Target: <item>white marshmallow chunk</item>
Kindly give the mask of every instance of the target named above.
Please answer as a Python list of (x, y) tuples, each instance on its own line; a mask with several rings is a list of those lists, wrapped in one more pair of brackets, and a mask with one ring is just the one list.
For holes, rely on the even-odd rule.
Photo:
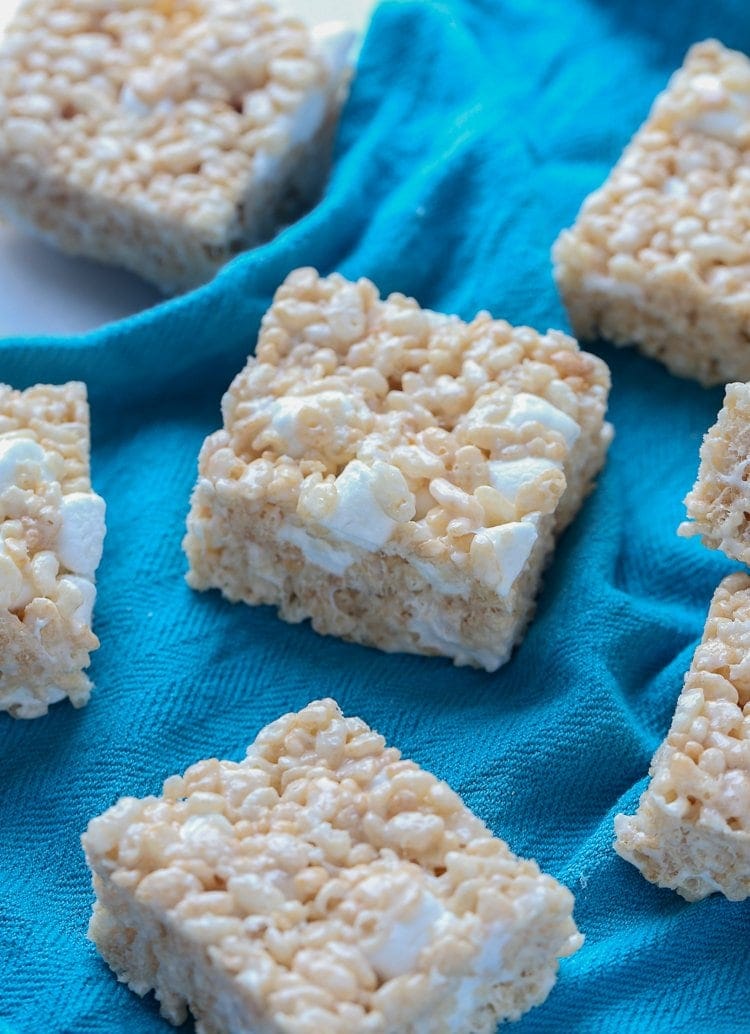
[(413, 971), (422, 950), (428, 945), (435, 935), (435, 923), (445, 914), (445, 909), (433, 895), (425, 891), (418, 906), (408, 920), (400, 922), (395, 914), (389, 913), (384, 916), (380, 936), (375, 935), (376, 943), (372, 945), (363, 945), (363, 951), (376, 973), (383, 979), (388, 980)]
[(96, 585), (87, 579), (74, 575), (65, 575), (60, 580), (60, 588), (65, 584), (69, 584), (76, 588), (82, 595), (82, 601), (72, 615), (72, 624), (77, 627), (91, 626), (94, 605), (96, 598)]
[(39, 466), (43, 477), (50, 476), (46, 464), (46, 454), (43, 448), (36, 442), (31, 439), (23, 438), (10, 438), (6, 440), (0, 439), (0, 493), (17, 484), (20, 467), (25, 464), (34, 464)]
[(105, 504), (103, 499), (94, 493), (76, 492), (63, 496), (61, 507), (61, 524), (58, 540), (58, 554), (62, 565), (74, 574), (93, 576), (101, 559), (105, 532)]
[(358, 460), (352, 460), (336, 479), (337, 502), (333, 513), (319, 521), (321, 525), (336, 533), (340, 538), (370, 551), (377, 551), (388, 541), (397, 523), (384, 512), (374, 494), (372, 486), (377, 477), (373, 469)]
[(539, 396), (524, 393), (520, 393), (514, 397), (508, 414), (504, 422), (508, 426), (515, 428), (520, 428), (525, 424), (531, 422), (537, 422), (561, 434), (566, 442), (567, 446), (571, 448), (580, 435), (581, 429), (577, 422), (558, 408)]
[(509, 461), (490, 461), (488, 465), (491, 485), (505, 496), (509, 501), (514, 502), (521, 488), (528, 484), (533, 482), (541, 475), (550, 470), (559, 470), (560, 466), (556, 462), (540, 457), (526, 457), (521, 459)]
[(320, 538), (314, 537), (303, 529), (288, 523), (283, 523), (279, 530), (278, 535), (279, 540), (289, 542), (299, 548), (307, 561), (336, 576), (341, 576), (355, 560), (354, 554), (347, 548), (334, 545)]
[(497, 560), (497, 568), (484, 579), (490, 587), (503, 597), (508, 595), (516, 579), (527, 563), (538, 536), (537, 530), (531, 522), (511, 522), (488, 529), (484, 529), (477, 534), (475, 539), (477, 543), (489, 542)]

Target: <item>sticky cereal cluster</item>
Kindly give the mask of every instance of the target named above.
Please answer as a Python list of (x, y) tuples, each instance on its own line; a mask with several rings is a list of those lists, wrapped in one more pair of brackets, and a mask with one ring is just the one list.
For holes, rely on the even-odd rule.
[(703, 543), (710, 548), (719, 549), (732, 558), (750, 564), (750, 462), (750, 386), (743, 383), (727, 384), (724, 402), (716, 423), (705, 435), (700, 452), (700, 466), (696, 482), (685, 500), (689, 520), (680, 525), (679, 533), (687, 537), (700, 534)]
[(101, 556), (104, 533), (104, 501), (90, 489), (88, 454), (88, 410), (84, 385), (73, 383), (59, 387), (37, 386), (22, 393), (0, 384), (0, 656), (0, 708), (20, 717), (33, 717), (46, 712), (48, 704), (68, 696), (77, 707), (87, 701), (91, 684), (81, 669), (88, 665), (88, 653), (99, 645), (90, 627), (96, 591), (93, 577)]
[(663, 361), (673, 372), (708, 384), (750, 379), (750, 196), (750, 62), (744, 54), (728, 50), (714, 40), (694, 46), (604, 184), (587, 198), (572, 229), (562, 232), (554, 248), (555, 274), (576, 335), (587, 341), (600, 335), (618, 344), (637, 344), (644, 352)]
[[(337, 274), (322, 279), (312, 268), (291, 273), (264, 319), (255, 355), (223, 399), (224, 427), (204, 444), (186, 544), (194, 587), (220, 586), (230, 597), (285, 605), (290, 590), (298, 601), (307, 591), (295, 578), (297, 556), (347, 586), (379, 556), (398, 557), (410, 566), (408, 573), (388, 570), (393, 584), (404, 574), (414, 596), (431, 589), (456, 603), (477, 585), (498, 613), (520, 585), (519, 576), (550, 552), (552, 532), (571, 519), (601, 462), (612, 432), (603, 420), (609, 384), (607, 367), (560, 332), (515, 328), (482, 312), (471, 322), (420, 309), (415, 301), (395, 293), (383, 301), (370, 281), (349, 282)], [(492, 668), (513, 644), (498, 634), (497, 619), (486, 635), (498, 645), (497, 655), (461, 649), (462, 629), (427, 632), (427, 638), (453, 642), (453, 653)], [(420, 648), (403, 635), (402, 616), (381, 611), (382, 642), (369, 632), (361, 638), (392, 649)], [(327, 603), (309, 598), (304, 605), (321, 629), (357, 638), (357, 629), (341, 629)], [(238, 559), (239, 543), (258, 542), (249, 565)], [(387, 606), (409, 607), (407, 584)], [(451, 653), (451, 648), (423, 642), (423, 650)], [(262, 537), (266, 525), (276, 540), (272, 548)]]
[(616, 819), (616, 851), (639, 868), (648, 880), (677, 890), (686, 900), (697, 900), (718, 890), (734, 901), (750, 895), (750, 600), (750, 577), (736, 573), (724, 579), (714, 595), (701, 645), (696, 651), (680, 697), (669, 734), (652, 761), (650, 783), (634, 816), (619, 815)]
[(234, 253), (265, 238), (313, 198), (327, 175), (331, 134), (340, 103), (349, 36), (317, 36), (301, 22), (281, 14), (273, 5), (255, 0), (138, 0), (114, 5), (104, 0), (26, 0), (13, 20), (0, 53), (0, 203), (10, 217), (25, 222), (69, 251), (125, 265), (168, 290), (198, 284)]
[(554, 981), (558, 957), (573, 953), (582, 941), (571, 918), (572, 895), (530, 862), (519, 860), (472, 815), (449, 787), (401, 756), (358, 718), (344, 718), (333, 700), (322, 700), (263, 729), (242, 763), (203, 761), (165, 783), (163, 798), (125, 799), (89, 825), (84, 842), (98, 897), (90, 933), (110, 964), (139, 994), (155, 987), (166, 1017), (179, 1024), (188, 1006), (206, 1031), (259, 1029), (300, 1034), (403, 1031), (424, 1034), (469, 1030), (490, 1033), (500, 1018), (513, 1018), (546, 996)]

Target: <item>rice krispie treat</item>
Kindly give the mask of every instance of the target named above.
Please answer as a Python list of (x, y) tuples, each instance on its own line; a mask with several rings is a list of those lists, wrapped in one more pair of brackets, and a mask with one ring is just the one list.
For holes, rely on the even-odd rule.
[(737, 573), (722, 580), (712, 600), (703, 637), (688, 672), (668, 736), (655, 755), (650, 768), (651, 781), (634, 816), (618, 815), (615, 820), (616, 852), (639, 868), (648, 880), (676, 890), (687, 900), (696, 900), (718, 891), (735, 901), (750, 896), (750, 650), (750, 577)]
[(288, 714), (261, 731), (242, 763), (206, 759), (165, 782), (162, 797), (125, 798), (90, 823), (83, 841), (97, 897), (89, 933), (111, 968), (139, 995), (155, 989), (164, 1017), (179, 1025), (191, 1009), (203, 1034), (491, 1034), (499, 1020), (516, 1018), (545, 999), (554, 984), (559, 958), (574, 953), (583, 941), (572, 918), (573, 896), (533, 862), (516, 858), (465, 806), (448, 785), (408, 761), (358, 718), (344, 718), (334, 700), (314, 701), (297, 714)]
[(169, 291), (192, 287), (208, 279), (232, 255), (267, 238), (315, 202), (328, 175), (332, 139), (348, 74), (347, 55), (354, 35), (331, 23), (311, 32), (301, 21), (280, 14), (272, 4), (247, 0), (130, 0), (126, 5), (100, 0), (23, 0), (0, 51), (0, 212), (66, 251), (126, 267)]
[(94, 574), (102, 555), (105, 502), (91, 490), (89, 467), (89, 416), (85, 385), (74, 382), (59, 386), (39, 385), (20, 392), (0, 383), (0, 709), (22, 719), (45, 715), (49, 704), (68, 697), (76, 708), (87, 703), (92, 685), (83, 670), (89, 665), (89, 653), (100, 645), (90, 627), (96, 593)]
[(662, 361), (674, 374), (694, 378), (706, 385), (750, 378), (750, 60), (710, 39), (693, 47), (604, 184), (586, 200), (572, 229), (562, 232), (553, 250), (555, 275), (576, 334), (586, 340), (600, 335), (618, 344), (637, 344), (643, 352)]
[(728, 556), (750, 565), (750, 483), (747, 479), (750, 475), (750, 385), (741, 382), (727, 385), (724, 403), (716, 423), (705, 435), (700, 452), (700, 464), (697, 481), (685, 500), (689, 520), (680, 525), (678, 533), (686, 537), (700, 535), (704, 544), (710, 548), (721, 550)]
[(190, 564), (189, 583), (199, 590), (218, 586), (228, 599), (276, 605), (283, 619), (294, 622), (311, 617), (315, 630), (388, 650), (442, 655), (492, 671), (506, 661), (529, 619), (542, 570), (557, 534), (573, 517), (602, 464), (612, 430), (604, 421), (609, 382), (607, 366), (560, 332), (515, 328), (482, 312), (471, 322), (420, 309), (415, 301), (397, 293), (382, 301), (370, 281), (349, 282), (336, 274), (322, 280), (312, 268), (291, 273), (264, 319), (256, 351), (223, 400), (224, 428), (207, 439), (202, 450), (185, 545)]

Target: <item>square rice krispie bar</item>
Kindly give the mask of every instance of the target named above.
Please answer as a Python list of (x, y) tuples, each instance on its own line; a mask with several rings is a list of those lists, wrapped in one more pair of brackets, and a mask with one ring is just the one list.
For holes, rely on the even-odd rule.
[(572, 229), (563, 232), (553, 248), (555, 275), (576, 334), (584, 340), (600, 335), (618, 344), (637, 344), (645, 353), (662, 361), (674, 374), (694, 378), (705, 385), (750, 379), (750, 60), (710, 39), (693, 47), (604, 184), (586, 200)]
[(716, 423), (705, 435), (700, 452), (700, 464), (697, 481), (685, 500), (689, 520), (680, 525), (678, 533), (686, 537), (701, 535), (703, 543), (710, 548), (721, 550), (728, 556), (750, 565), (750, 449), (750, 385), (741, 382), (727, 385), (724, 403)]
[(0, 384), (0, 709), (16, 717), (31, 718), (47, 713), (48, 705), (67, 697), (78, 708), (89, 699), (91, 684), (83, 670), (89, 663), (89, 653), (100, 645), (90, 626), (96, 593), (94, 575), (102, 554), (105, 502), (91, 490), (89, 467), (89, 414), (84, 384), (73, 382), (59, 386), (38, 385), (21, 392)]
[(134, 0), (122, 5), (104, 0), (23, 0), (0, 51), (0, 212), (68, 252), (127, 267), (167, 291), (190, 288), (210, 278), (233, 254), (265, 240), (316, 201), (329, 172), (332, 140), (348, 75), (347, 56), (354, 34), (330, 23), (312, 31), (298, 20), (281, 15), (272, 4), (247, 0)]
[(83, 839), (97, 897), (89, 933), (110, 966), (139, 995), (154, 989), (164, 1017), (179, 1025), (190, 1008), (203, 1034), (491, 1034), (501, 1019), (513, 1019), (545, 999), (554, 984), (559, 958), (572, 954), (583, 941), (572, 918), (573, 895), (531, 862), (516, 858), (444, 783), (401, 756), (359, 718), (344, 718), (333, 700), (317, 701), (263, 729), (241, 763), (207, 759), (165, 782), (162, 797), (125, 798), (90, 823)]
[(382, 301), (370, 281), (348, 282), (337, 274), (322, 279), (310, 268), (291, 273), (264, 319), (256, 351), (223, 400), (224, 429), (209, 437), (202, 450), (185, 545), (190, 564), (189, 583), (199, 590), (217, 586), (231, 600), (276, 605), (284, 619), (294, 622), (311, 617), (315, 630), (388, 650), (443, 655), (492, 671), (506, 661), (529, 621), (542, 570), (557, 534), (573, 518), (602, 463), (612, 430), (604, 421), (609, 384), (608, 368), (560, 332), (539, 333), (479, 314), (471, 323), (419, 308), (415, 301), (397, 293)]
[(712, 600), (702, 641), (696, 652), (679, 699), (669, 734), (655, 755), (650, 768), (651, 781), (634, 816), (618, 815), (615, 820), (616, 852), (639, 868), (648, 880), (676, 890), (687, 900), (696, 900), (718, 891), (735, 901), (750, 896), (750, 649), (750, 577), (737, 573), (722, 580)]

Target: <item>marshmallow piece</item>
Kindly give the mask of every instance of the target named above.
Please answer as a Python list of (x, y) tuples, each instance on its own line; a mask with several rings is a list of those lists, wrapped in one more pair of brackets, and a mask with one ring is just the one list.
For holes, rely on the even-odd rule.
[(74, 575), (65, 575), (60, 580), (60, 586), (70, 586), (76, 589), (81, 595), (81, 601), (71, 615), (71, 620), (74, 626), (81, 627), (91, 626), (94, 605), (97, 592), (95, 584), (88, 579)]
[(328, 447), (340, 447), (339, 439), (349, 426), (355, 423), (367, 425), (371, 416), (366, 406), (358, 399), (351, 398), (339, 391), (322, 391), (316, 394), (284, 396), (275, 400), (270, 407), (271, 420), (269, 426), (282, 442), (282, 451), (294, 458), (303, 458), (308, 450), (312, 430), (312, 438), (324, 438)]
[(435, 939), (437, 922), (446, 912), (438, 900), (427, 891), (422, 891), (418, 902), (407, 919), (400, 919), (397, 914), (387, 914), (382, 917), (381, 925), (376, 935), (363, 943), (363, 952), (379, 977), (385, 981), (407, 974), (416, 967), (422, 949)]
[(377, 477), (374, 469), (357, 460), (352, 460), (344, 469), (335, 482), (337, 501), (332, 514), (321, 519), (320, 523), (345, 541), (370, 551), (380, 549), (387, 542), (398, 522), (387, 515), (374, 494), (373, 487)]
[(61, 508), (61, 527), (58, 540), (58, 553), (63, 566), (75, 574), (92, 576), (99, 564), (102, 555), (105, 530), (105, 503), (101, 497), (93, 493), (71, 493), (63, 497)]
[(284, 522), (279, 530), (278, 536), (279, 540), (289, 542), (297, 547), (302, 553), (306, 560), (329, 573), (339, 576), (343, 574), (350, 566), (355, 561), (356, 557), (352, 550), (340, 545), (335, 545), (321, 538), (317, 538), (309, 533), (303, 528), (295, 526), (288, 522)]
[(28, 465), (32, 465), (38, 468), (38, 477), (48, 476), (45, 451), (38, 443), (28, 438), (14, 438), (0, 439), (0, 494), (10, 487), (16, 485), (21, 470)]
[(490, 461), (488, 465), (491, 485), (500, 492), (511, 502), (515, 502), (519, 492), (525, 486), (534, 482), (542, 475), (551, 470), (560, 470), (560, 465), (553, 461), (538, 457), (525, 457), (519, 460), (503, 461)]
[(481, 531), (476, 536), (471, 552), (482, 552), (488, 543), (494, 556), (495, 563), (479, 569), (479, 577), (482, 582), (497, 592), (499, 596), (504, 597), (508, 595), (515, 581), (527, 562), (538, 536), (537, 530), (531, 522), (511, 522)]
[(507, 426), (519, 429), (529, 422), (539, 423), (551, 430), (559, 432), (563, 437), (570, 450), (580, 435), (580, 427), (578, 423), (558, 408), (539, 396), (522, 392), (513, 397), (509, 412), (504, 421)]

